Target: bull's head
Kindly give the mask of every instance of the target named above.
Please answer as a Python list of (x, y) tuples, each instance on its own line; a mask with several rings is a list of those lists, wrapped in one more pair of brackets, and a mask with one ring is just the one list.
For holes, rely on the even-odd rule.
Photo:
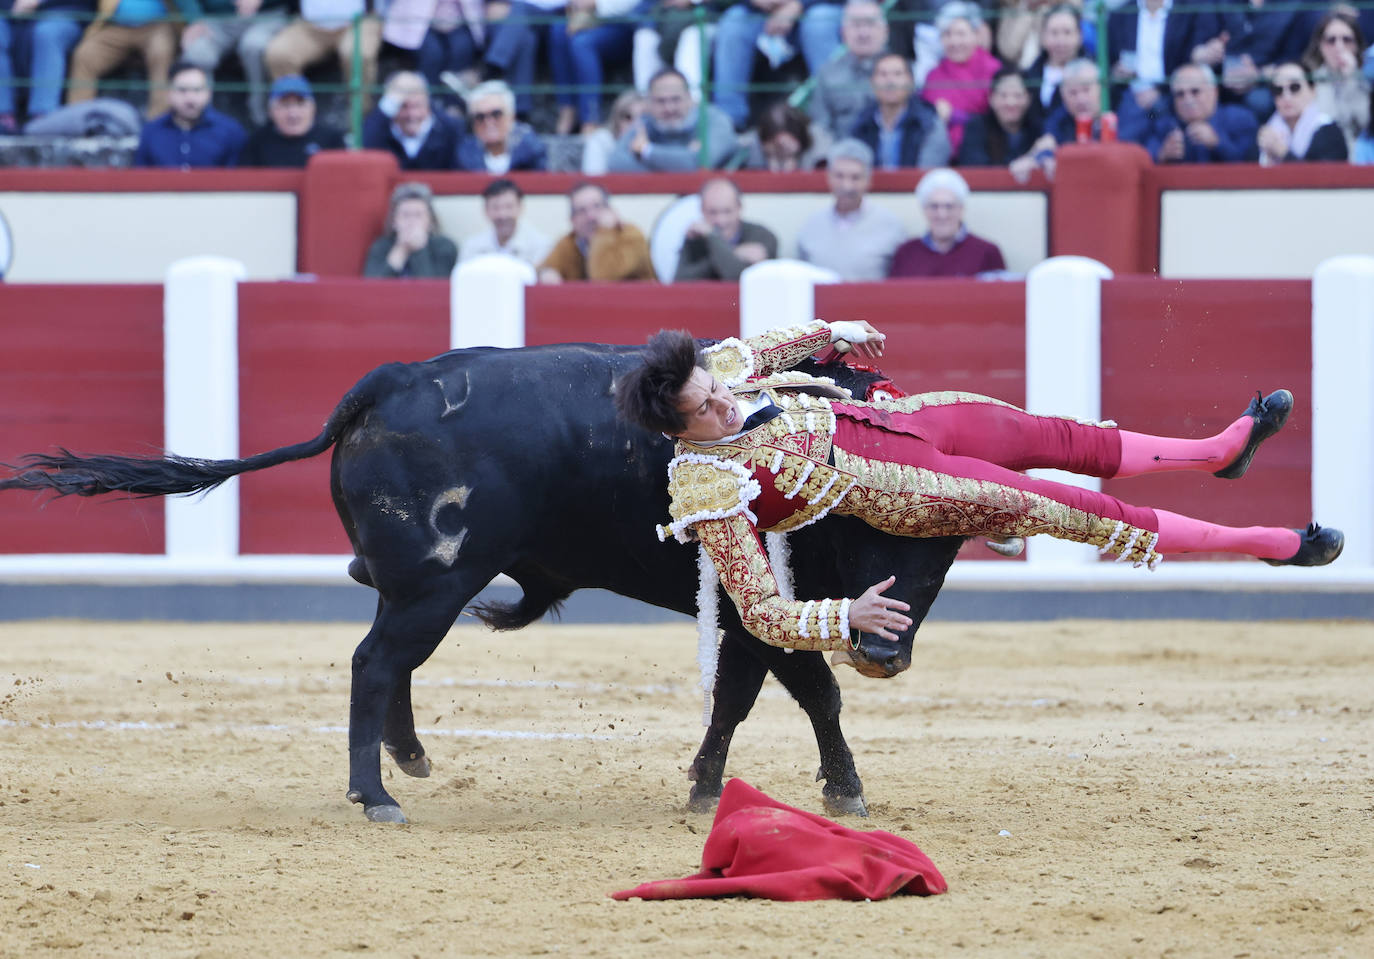
[(858, 648), (832, 652), (831, 665), (850, 665), (866, 677), (883, 679), (893, 677), (910, 667), (915, 630), (914, 626), (899, 641), (886, 640), (871, 634), (861, 634)]

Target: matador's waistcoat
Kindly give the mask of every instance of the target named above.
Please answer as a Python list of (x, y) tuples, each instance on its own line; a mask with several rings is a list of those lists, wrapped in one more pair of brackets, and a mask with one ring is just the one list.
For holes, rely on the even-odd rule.
[(853, 407), (877, 406), (900, 413), (959, 401), (1001, 402), (984, 397), (954, 392), (921, 394), (878, 404), (856, 400), (830, 380), (785, 370), (830, 344), (829, 325), (818, 321), (803, 327), (776, 330), (745, 341), (730, 338), (705, 351), (708, 372), (739, 397), (754, 397), (765, 392), (784, 412), (751, 431), (717, 443), (701, 444), (680, 440), (668, 470), (671, 522), (658, 528), (660, 539), (698, 540), (711, 559), (746, 628), (769, 644), (802, 649), (838, 649), (848, 643), (849, 598), (801, 602), (782, 598), (758, 531), (789, 533), (832, 512), (859, 517), (882, 531), (907, 536), (1049, 534), (1093, 544), (1139, 563), (1155, 558), (1150, 534), (1035, 494), (990, 482), (862, 457), (834, 447), (836, 419), (831, 400)]

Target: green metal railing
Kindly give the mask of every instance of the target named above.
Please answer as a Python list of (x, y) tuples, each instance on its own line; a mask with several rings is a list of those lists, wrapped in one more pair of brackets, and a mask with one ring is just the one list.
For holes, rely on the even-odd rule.
[[(312, 84), (320, 95), (341, 94), (348, 98), (347, 116), (354, 148), (360, 145), (365, 105), (380, 89), (365, 83), (363, 29), (368, 15), (359, 12), (352, 18), (353, 44), (346, 82)], [(1096, 29), (1096, 63), (1102, 82), (1103, 109), (1109, 108), (1112, 91), (1107, 45), (1108, 24), (1114, 10), (1089, 0), (1085, 16)], [(702, 104), (710, 104), (714, 89), (710, 46), (704, 34), (720, 14), (699, 3), (688, 13), (669, 11), (666, 16), (691, 16), (691, 29), (703, 32), (700, 63)], [(815, 90), (815, 76), (800, 83), (753, 83), (748, 89), (751, 94), (778, 93), (793, 107), (804, 108)], [(897, 0), (880, 0), (891, 32), (912, 31), (917, 24), (933, 22), (934, 14), (905, 12), (896, 8)], [(1247, 0), (1233, 0), (1225, 3), (1176, 3), (1170, 10), (1179, 13), (1252, 11)], [(1330, 4), (1321, 0), (1299, 0), (1287, 3), (1267, 2), (1261, 10), (1274, 13), (1330, 10)], [(547, 95), (588, 92), (586, 87), (537, 83), (516, 90), (516, 94)], [(699, 159), (704, 167), (710, 154), (710, 125), (706, 109), (700, 109), (697, 118), (697, 138), (700, 144)], [(114, 79), (99, 81), (102, 90), (130, 93), (153, 88), (148, 80)], [(0, 85), (23, 91), (31, 85), (30, 80), (12, 75), (0, 80)], [(0, 19), (20, 24), (53, 15), (39, 12), (21, 17), (0, 13)], [(243, 82), (216, 83), (217, 89), (234, 93), (248, 93), (248, 85)], [(562, 18), (557, 14), (531, 18), (532, 25), (546, 25)], [(602, 22), (643, 22), (643, 16), (612, 18)], [(1362, 9), (1374, 9), (1374, 0), (1364, 0), (1351, 6)], [(93, 20), (93, 14), (61, 14), (76, 19)], [(616, 87), (602, 87), (596, 91), (604, 95), (616, 92)], [(836, 48), (835, 57), (843, 55), (843, 48)], [(449, 94), (446, 87), (434, 92)], [(1366, 43), (1374, 43), (1374, 37), (1367, 37)]]

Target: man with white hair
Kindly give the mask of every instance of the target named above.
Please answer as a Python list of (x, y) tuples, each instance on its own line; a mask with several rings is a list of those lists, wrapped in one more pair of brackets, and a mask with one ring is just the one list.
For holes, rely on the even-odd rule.
[(805, 221), (796, 237), (798, 258), (837, 272), (842, 280), (852, 282), (886, 279), (893, 253), (906, 237), (905, 229), (895, 215), (866, 200), (873, 166), (873, 151), (861, 141), (850, 138), (835, 143), (827, 153), (827, 181), (835, 202), (828, 208), (818, 211)]
[(454, 153), (458, 138), (458, 125), (445, 115), (433, 111), (426, 81), (421, 74), (400, 70), (388, 79), (381, 99), (365, 120), (363, 128), (363, 144), (366, 148), (388, 150), (395, 156), (402, 170), (449, 170), (454, 168)]
[(1097, 66), (1090, 60), (1078, 58), (1065, 65), (1059, 89), (1063, 102), (1046, 119), (1044, 130), (1058, 144), (1075, 142), (1077, 125), (1080, 119), (1091, 124), (1093, 139), (1097, 139), (1100, 133), (1100, 116), (1102, 111), (1100, 79)]
[(875, 0), (848, 0), (844, 8), (841, 23), (842, 54), (829, 60), (816, 75), (816, 81), (808, 107), (812, 120), (836, 140), (849, 135), (869, 99), (871, 92), (871, 75), (876, 60), (887, 48), (889, 33), (881, 4)]
[(455, 167), (462, 170), (485, 172), (499, 176), (515, 171), (547, 169), (547, 150), (542, 140), (528, 124), (516, 122), (516, 98), (511, 88), (504, 81), (495, 80), (482, 83), (471, 91), (467, 100), (469, 120), (473, 130), (458, 142)]
[(965, 205), (970, 191), (966, 181), (956, 172), (945, 167), (928, 172), (917, 185), (916, 194), (925, 216), (928, 228), (926, 233), (901, 245), (893, 256), (890, 277), (934, 277), (967, 276), (1006, 269), (1003, 257), (997, 245), (969, 233), (963, 222)]

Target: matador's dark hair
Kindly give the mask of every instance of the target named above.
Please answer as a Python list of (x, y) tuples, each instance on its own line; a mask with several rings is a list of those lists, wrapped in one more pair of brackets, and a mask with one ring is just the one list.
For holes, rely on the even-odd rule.
[(643, 363), (619, 378), (615, 388), (615, 404), (620, 417), (651, 431), (674, 434), (685, 429), (686, 420), (676, 407), (679, 395), (695, 368), (703, 365), (700, 349), (691, 334), (682, 330), (661, 330), (648, 340)]

